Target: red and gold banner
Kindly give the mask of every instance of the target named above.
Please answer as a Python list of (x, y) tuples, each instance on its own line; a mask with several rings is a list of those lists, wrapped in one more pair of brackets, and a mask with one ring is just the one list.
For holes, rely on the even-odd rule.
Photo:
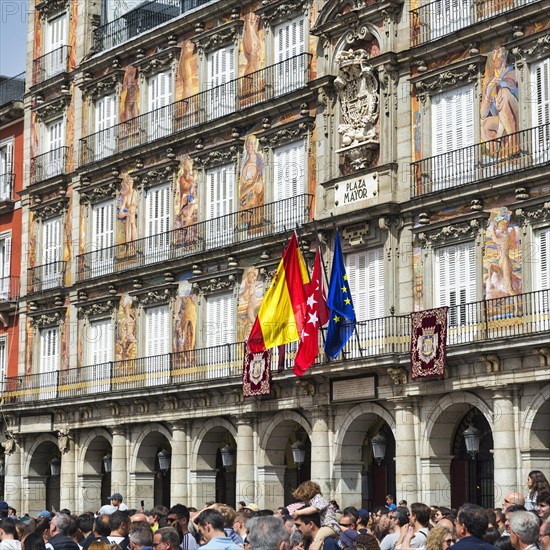
[(250, 397), (264, 395), (270, 395), (271, 391), (271, 350), (265, 350), (259, 353), (249, 353), (246, 349), (243, 368), (243, 397)]
[(411, 376), (413, 380), (420, 378), (443, 377), (445, 369), (446, 348), (447, 318), (448, 307), (438, 308), (411, 313), (411, 345), (410, 349), (411, 361)]

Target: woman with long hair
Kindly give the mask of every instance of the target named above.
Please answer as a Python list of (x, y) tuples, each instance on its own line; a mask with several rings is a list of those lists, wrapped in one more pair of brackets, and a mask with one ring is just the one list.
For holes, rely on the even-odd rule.
[(443, 526), (436, 526), (430, 530), (428, 536), (426, 540), (426, 550), (447, 550), (454, 544), (454, 540), (452, 534), (448, 528)]
[(538, 493), (545, 492), (550, 492), (550, 486), (548, 480), (542, 472), (538, 470), (533, 470), (528, 474), (527, 485), (529, 492), (525, 499), (525, 506), (526, 510), (535, 510)]

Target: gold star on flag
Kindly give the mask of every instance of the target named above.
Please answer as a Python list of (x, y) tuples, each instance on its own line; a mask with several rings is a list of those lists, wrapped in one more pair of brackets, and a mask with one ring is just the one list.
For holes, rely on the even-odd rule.
[(346, 286), (343, 286), (341, 290), (342, 290), (343, 293), (347, 293), (347, 289)]
[(344, 274), (343, 276), (343, 280), (346, 281), (347, 281), (347, 274)]
[(338, 316), (336, 316), (333, 318), (334, 322), (338, 323), (340, 321), (340, 317)]
[(350, 299), (348, 298), (347, 297), (344, 301), (346, 305), (349, 305), (350, 303)]

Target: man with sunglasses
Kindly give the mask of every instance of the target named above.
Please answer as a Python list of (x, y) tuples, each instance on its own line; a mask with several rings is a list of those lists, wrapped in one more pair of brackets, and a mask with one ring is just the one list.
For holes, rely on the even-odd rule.
[(234, 543), (226, 534), (224, 530), (224, 520), (222, 515), (214, 509), (205, 509), (193, 520), (201, 539), (207, 543), (200, 547), (204, 550), (242, 550), (241, 547)]
[(181, 504), (177, 504), (170, 508), (166, 519), (168, 526), (175, 528), (179, 535), (181, 541), (180, 546), (181, 550), (196, 550), (198, 547), (197, 541), (189, 529), (190, 512), (186, 506)]

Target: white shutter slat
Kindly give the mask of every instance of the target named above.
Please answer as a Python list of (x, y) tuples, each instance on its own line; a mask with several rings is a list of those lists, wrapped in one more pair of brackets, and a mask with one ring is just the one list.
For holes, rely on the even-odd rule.
[(146, 256), (149, 261), (159, 261), (165, 259), (169, 251), (169, 247), (170, 239), (168, 233), (171, 226), (171, 189), (169, 184), (165, 184), (148, 190), (146, 198)]
[(234, 217), (232, 216), (234, 209), (235, 165), (224, 165), (207, 171), (207, 201), (208, 205), (207, 218), (209, 222), (206, 229), (206, 241), (207, 247), (211, 248), (217, 246), (225, 245), (233, 241), (234, 235)]
[(154, 385), (165, 384), (168, 382), (170, 373), (170, 358), (168, 354), (170, 353), (170, 328), (169, 307), (166, 305), (146, 309), (146, 374), (147, 385)]

